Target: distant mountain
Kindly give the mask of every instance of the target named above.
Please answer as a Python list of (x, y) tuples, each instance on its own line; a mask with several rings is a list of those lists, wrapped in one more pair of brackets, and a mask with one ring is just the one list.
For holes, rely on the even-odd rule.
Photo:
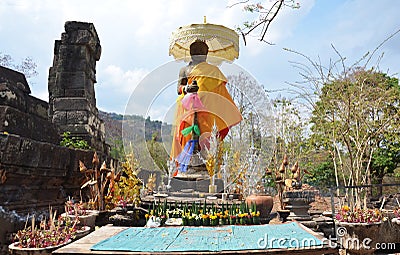
[(115, 113), (111, 113), (99, 111), (99, 117), (104, 121), (105, 127), (106, 142), (109, 144), (113, 144), (117, 140), (122, 140), (123, 125), (124, 127), (124, 136), (128, 139), (134, 141), (138, 136), (143, 137), (144, 135), (146, 141), (151, 140), (153, 133), (157, 135), (156, 141), (161, 141), (161, 134), (171, 134), (172, 125), (164, 123), (158, 120), (151, 120), (149, 116), (146, 120), (143, 116), (137, 115), (124, 115)]
[[(131, 144), (135, 156), (138, 160), (141, 168), (148, 169), (167, 169), (168, 151), (171, 146), (172, 134), (171, 136), (172, 125), (156, 120), (151, 120), (149, 116), (146, 120), (144, 117), (137, 115), (125, 115), (100, 111), (99, 112), (99, 117), (104, 121), (105, 129), (106, 142), (110, 147), (110, 154), (114, 159), (125, 160), (125, 153), (130, 149), (122, 144), (128, 145)], [(152, 141), (152, 137), (155, 137), (154, 141)], [(124, 139), (122, 141), (122, 135)]]

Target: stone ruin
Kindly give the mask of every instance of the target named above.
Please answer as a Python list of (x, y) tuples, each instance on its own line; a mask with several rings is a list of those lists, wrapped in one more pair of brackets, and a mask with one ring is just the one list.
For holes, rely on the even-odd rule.
[(56, 40), (54, 50), (54, 55), (53, 66), (50, 68), (48, 81), (49, 97), (49, 119), (58, 126), (61, 131), (69, 131), (74, 136), (86, 140), (90, 145), (98, 150), (103, 151), (106, 149), (105, 140), (105, 131), (103, 121), (99, 119), (95, 96), (94, 85), (96, 82), (96, 62), (100, 59), (101, 51), (101, 47), (99, 38), (93, 24), (89, 23), (75, 22), (67, 22), (65, 25), (65, 33), (62, 33), (61, 40)]
[(94, 90), (94, 83), (96, 83), (96, 63), (99, 59), (101, 54), (100, 40), (93, 24), (80, 22), (65, 22), (65, 31), (61, 36), (61, 40), (56, 40), (54, 50), (54, 60), (49, 72), (48, 86), (49, 92), (49, 103), (32, 96), (27, 80), (23, 74), (7, 68), (0, 66), (0, 250), (9, 243), (9, 235), (22, 227), (28, 214), (48, 211), (50, 205), (55, 209), (62, 209), (67, 196), (79, 196), (80, 186), (84, 177), (79, 171), (78, 163), (79, 159), (91, 166), (94, 151), (60, 147), (61, 135), (68, 130), (71, 135), (86, 140), (91, 147), (97, 151), (101, 161), (109, 162), (108, 149), (105, 142), (105, 136), (104, 123), (99, 119)]

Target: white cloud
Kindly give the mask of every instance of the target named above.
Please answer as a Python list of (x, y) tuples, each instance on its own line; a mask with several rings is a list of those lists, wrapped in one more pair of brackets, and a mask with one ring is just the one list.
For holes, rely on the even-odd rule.
[(123, 70), (121, 67), (113, 65), (108, 65), (104, 70), (101, 77), (102, 79), (101, 83), (101, 87), (108, 88), (112, 88), (116, 93), (127, 94), (131, 94), (140, 82), (149, 72), (148, 70), (141, 68), (136, 68), (132, 70)]

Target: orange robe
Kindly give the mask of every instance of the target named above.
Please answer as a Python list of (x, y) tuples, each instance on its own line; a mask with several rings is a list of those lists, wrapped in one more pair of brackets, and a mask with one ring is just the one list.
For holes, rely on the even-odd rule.
[(216, 124), (221, 140), (227, 135), (229, 128), (239, 123), (242, 119), (240, 112), (226, 88), (227, 79), (219, 69), (219, 68), (203, 61), (194, 67), (188, 76), (188, 84), (192, 84), (195, 79), (199, 88), (198, 95), (205, 109), (186, 110), (182, 105), (181, 101), (185, 95), (181, 94), (177, 100), (177, 107), (174, 124), (174, 132), (171, 153), (171, 158), (175, 159), (183, 149), (186, 143), (192, 139), (192, 135), (184, 136), (181, 133), (182, 130), (192, 125), (193, 123), (194, 111), (196, 111), (198, 124), (201, 134), (199, 139), (200, 146), (204, 146), (207, 142), (214, 123)]

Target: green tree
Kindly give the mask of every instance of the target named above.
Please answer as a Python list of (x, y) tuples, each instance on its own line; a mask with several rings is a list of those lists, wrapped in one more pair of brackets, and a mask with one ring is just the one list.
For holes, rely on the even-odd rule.
[(304, 180), (307, 183), (313, 186), (317, 187), (321, 190), (325, 191), (329, 191), (329, 188), (334, 187), (335, 183), (334, 165), (332, 159), (329, 155), (324, 155), (324, 153), (319, 153), (312, 155), (310, 155), (312, 160), (309, 160), (308, 164), (306, 165), (307, 173)]
[[(311, 120), (313, 133), (312, 138), (317, 147), (323, 147), (331, 152), (334, 160), (339, 162), (334, 167), (339, 170), (346, 185), (361, 185), (371, 183), (371, 167), (374, 155), (383, 143), (384, 138), (398, 137), (400, 121), (400, 92), (398, 80), (373, 69), (355, 68), (349, 70), (340, 78), (324, 84), (313, 111)], [(363, 189), (356, 189), (354, 195), (356, 206), (361, 206), (361, 197), (364, 191)]]
[(161, 170), (168, 174), (168, 168), (167, 164), (168, 158), (168, 154), (164, 147), (162, 142), (158, 141), (158, 136), (159, 136), (157, 132), (154, 132), (152, 136), (151, 140), (147, 141), (147, 147), (151, 157), (152, 158), (155, 165)]
[[(379, 147), (375, 150), (372, 156), (371, 169), (371, 175), (376, 178), (377, 183), (382, 183), (384, 175), (389, 174), (393, 174), (395, 170), (400, 164), (400, 145), (399, 136), (395, 135), (387, 139), (385, 138), (379, 143)], [(382, 187), (379, 187), (379, 192), (382, 196)]]
[(121, 138), (117, 138), (119, 139), (113, 139), (111, 145), (110, 153), (111, 157), (118, 160), (122, 162), (126, 158), (125, 156), (125, 152), (123, 142)]

